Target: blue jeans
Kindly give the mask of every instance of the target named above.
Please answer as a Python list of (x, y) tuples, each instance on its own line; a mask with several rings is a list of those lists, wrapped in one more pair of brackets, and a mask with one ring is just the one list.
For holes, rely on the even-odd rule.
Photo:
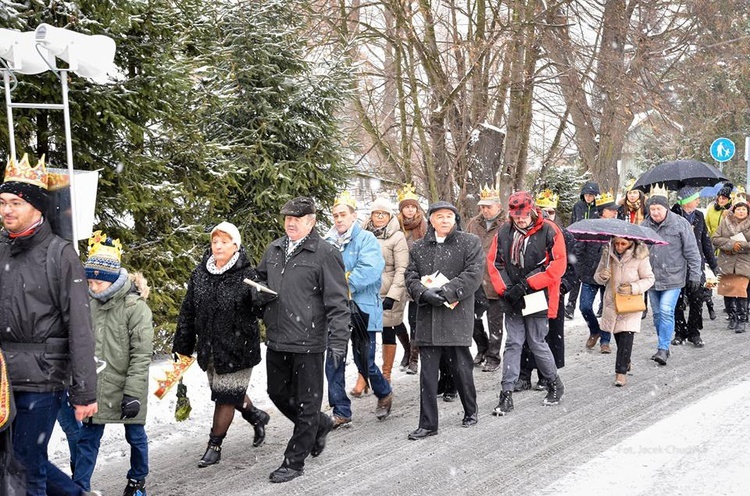
[(382, 373), (375, 363), (376, 343), (376, 337), (378, 333), (374, 331), (368, 331), (370, 342), (369, 354), (367, 358), (369, 381), (374, 394), (378, 398), (384, 398), (389, 395), (392, 391), (391, 387), (387, 380), (383, 377)]
[[(105, 428), (105, 424), (84, 423), (81, 432), (77, 448), (77, 456), (75, 467), (74, 482), (87, 491), (90, 491), (90, 481), (95, 467), (101, 440)], [(148, 458), (148, 439), (143, 424), (124, 424), (126, 440), (130, 446), (130, 469), (127, 473), (127, 479), (144, 480), (149, 473)]]
[(346, 393), (345, 376), (345, 372), (346, 360), (343, 360), (335, 370), (331, 360), (326, 359), (325, 364), (325, 373), (328, 384), (328, 398), (329, 404), (333, 409), (333, 415), (346, 418), (352, 418), (351, 401)]
[(82, 423), (75, 419), (75, 410), (68, 401), (68, 392), (65, 391), (62, 404), (57, 416), (57, 421), (65, 434), (69, 448), (71, 471), (74, 471), (76, 456), (76, 448), (80, 433)]
[(675, 309), (681, 292), (681, 288), (674, 288), (666, 290), (658, 291), (651, 288), (648, 292), (653, 314), (653, 319), (658, 338), (658, 349), (669, 350), (670, 343), (673, 337), (675, 326)]
[(83, 491), (65, 473), (48, 461), (48, 444), (59, 411), (63, 400), (64, 391), (42, 393), (26, 392), (15, 392), (14, 397), (17, 410), (17, 415), (13, 423), (13, 447), (15, 456), (26, 469), (27, 496), (64, 495), (80, 495)]
[(597, 294), (601, 291), (602, 286), (588, 283), (581, 283), (579, 302), (582, 315), (587, 323), (591, 335), (600, 335), (600, 344), (609, 344), (611, 340), (611, 333), (601, 329), (597, 318), (593, 308), (593, 304)]

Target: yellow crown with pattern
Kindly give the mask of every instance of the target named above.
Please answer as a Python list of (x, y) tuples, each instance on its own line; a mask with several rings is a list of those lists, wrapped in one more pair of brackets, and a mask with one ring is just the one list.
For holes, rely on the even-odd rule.
[(605, 192), (601, 193), (595, 197), (595, 206), (598, 207), (609, 204), (615, 203), (615, 198), (614, 193), (610, 190), (609, 192)]
[(119, 239), (114, 239), (109, 237), (100, 230), (96, 230), (89, 239), (88, 246), (88, 257), (98, 257), (112, 259), (116, 259), (117, 261), (121, 261), (122, 251), (122, 245)]
[(626, 193), (632, 190), (633, 190), (633, 186), (635, 185), (636, 179), (634, 178), (629, 178), (625, 183), (623, 187), (623, 192)]
[(535, 203), (538, 207), (543, 209), (547, 208), (552, 209), (556, 209), (558, 204), (559, 199), (559, 195), (554, 193), (549, 189), (545, 189), (537, 194), (535, 199)]
[(415, 188), (412, 184), (405, 184), (402, 189), (397, 191), (397, 198), (399, 203), (405, 200), (411, 200), (418, 201), (418, 197), (416, 193)]
[(334, 200), (333, 207), (343, 204), (348, 206), (355, 210), (357, 209), (356, 199), (353, 197), (349, 191), (344, 191)]
[(480, 190), (480, 201), (493, 201), (500, 202), (499, 188), (490, 188), (488, 184), (486, 183)]
[(18, 182), (30, 184), (46, 190), (48, 189), (48, 175), (45, 163), (45, 156), (43, 155), (36, 166), (32, 167), (29, 162), (28, 154), (24, 154), (22, 159), (18, 163), (12, 158), (8, 160), (5, 171), (4, 182)]
[(656, 196), (661, 196), (669, 199), (669, 190), (662, 185), (655, 184), (651, 186), (649, 193), (649, 198)]
[(730, 195), (730, 200), (733, 201), (737, 195), (746, 196), (745, 188), (741, 185), (737, 185), (734, 190)]

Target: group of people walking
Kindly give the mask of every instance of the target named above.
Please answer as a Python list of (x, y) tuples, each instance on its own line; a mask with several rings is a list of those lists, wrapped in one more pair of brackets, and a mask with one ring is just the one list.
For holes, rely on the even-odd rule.
[[(393, 370), (399, 342), (404, 352), (399, 367), (408, 374), (420, 374), (420, 412), (416, 429), (408, 433), (408, 440), (421, 440), (439, 433), (438, 398), (461, 401), (464, 413), (461, 425), (469, 429), (480, 421), (473, 373), (502, 371), (495, 415), (504, 417), (514, 411), (513, 394), (532, 389), (531, 374), (536, 368), (544, 406), (560, 405), (566, 390), (559, 371), (565, 364), (564, 322), (580, 293), (580, 308), (590, 332), (584, 347), (610, 354), (615, 340), (615, 386), (626, 385), (635, 334), (640, 330), (647, 292), (659, 342), (652, 360), (666, 366), (672, 346), (689, 342), (701, 348), (702, 308), (706, 298), (704, 264), (735, 282), (725, 301), (730, 329), (744, 333), (748, 312), (746, 291), (750, 274), (750, 208), (745, 197), (722, 189), (705, 218), (698, 208), (698, 189), (682, 188), (670, 210), (666, 191), (654, 188), (647, 199), (639, 190), (626, 191), (622, 202), (587, 182), (573, 211), (573, 221), (589, 218), (616, 218), (650, 227), (667, 243), (650, 246), (624, 234), (606, 242), (576, 241), (557, 216), (557, 194), (515, 191), (504, 205), (497, 189), (486, 186), (480, 191), (478, 214), (463, 228), (457, 207), (446, 201), (434, 202), (424, 211), (412, 186), (402, 188), (397, 209), (384, 197), (369, 204), (370, 215), (360, 223), (356, 201), (343, 191), (332, 204), (332, 228), (323, 236), (316, 230), (318, 211), (313, 198), (297, 197), (281, 208), (285, 234), (271, 243), (256, 266), (250, 260), (237, 225), (222, 221), (209, 232), (210, 243), (187, 283), (172, 347), (175, 357), (197, 354), (197, 363), (206, 373), (215, 408), (205, 451), (196, 464), (203, 469), (221, 461), (222, 445), (236, 412), (253, 427), (252, 447), (263, 446), (271, 415), (255, 406), (247, 391), (254, 368), (262, 362), (260, 321), (265, 325), (267, 392), (274, 405), (294, 426), (279, 467), (268, 476), (276, 484), (302, 476), (307, 458), (323, 454), (330, 431), (353, 425), (351, 398), (374, 396), (376, 420), (386, 420), (394, 407)], [(86, 262), (82, 265), (71, 245), (54, 234), (45, 218), (48, 196), (45, 164), (31, 167), (26, 158), (19, 163), (9, 162), (0, 192), (0, 211), (5, 229), (0, 247), (0, 288), (6, 297), (0, 307), (0, 340), (15, 402), (16, 418), (12, 425), (13, 455), (26, 469), (26, 494), (94, 494), (90, 485), (105, 424), (122, 423), (132, 452), (124, 495), (145, 495), (148, 470), (148, 439), (144, 430), (153, 329), (145, 279), (122, 268), (122, 243), (98, 231), (91, 237)], [(72, 407), (78, 440), (71, 445), (71, 478), (47, 461), (47, 446), (54, 423), (66, 400)], [(352, 351), (359, 378), (348, 392), (345, 380), (353, 312), (365, 319), (366, 342)], [(331, 415), (321, 412), (325, 383)], [(376, 363), (378, 334), (382, 343), (382, 363)], [(598, 294), (603, 305), (599, 313), (593, 307)], [(474, 340), (478, 353), (469, 353)]]

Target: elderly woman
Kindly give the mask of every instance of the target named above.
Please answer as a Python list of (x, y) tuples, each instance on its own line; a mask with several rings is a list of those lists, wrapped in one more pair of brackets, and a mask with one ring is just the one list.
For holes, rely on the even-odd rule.
[[(364, 227), (374, 234), (380, 245), (385, 262), (385, 267), (382, 277), (380, 292), (383, 303), (383, 361), (382, 372), (384, 377), (391, 383), (391, 373), (396, 351), (396, 337), (400, 335), (404, 350), (404, 359), (401, 364), (408, 364), (410, 349), (408, 334), (403, 321), (406, 300), (405, 295), (404, 273), (409, 261), (409, 251), (404, 233), (400, 229), (399, 222), (393, 211), (390, 202), (384, 198), (378, 198), (370, 205), (371, 215)], [(358, 378), (364, 385), (364, 378)]]
[(594, 277), (597, 283), (605, 286), (604, 307), (600, 327), (614, 334), (617, 347), (615, 367), (616, 375), (614, 385), (620, 387), (626, 385), (626, 375), (630, 368), (631, 357), (634, 335), (641, 330), (641, 311), (622, 313), (617, 313), (615, 305), (615, 292), (625, 295), (639, 295), (645, 293), (654, 283), (655, 279), (650, 262), (648, 249), (644, 244), (630, 239), (615, 237), (604, 249)]
[[(738, 275), (746, 278), (750, 277), (750, 243), (741, 239), (750, 240), (750, 225), (748, 201), (746, 197), (737, 195), (729, 213), (722, 219), (717, 230), (711, 238), (713, 245), (719, 249), (718, 265), (721, 275)], [(730, 318), (728, 329), (740, 333), (744, 333), (748, 314), (747, 297), (731, 297), (725, 296), (725, 305)]]
[(254, 428), (253, 447), (261, 446), (265, 439), (265, 427), (270, 418), (267, 413), (254, 407), (247, 393), (253, 367), (261, 361), (259, 328), (257, 323), (259, 300), (258, 294), (244, 279), (256, 279), (257, 275), (247, 256), (237, 227), (228, 222), (222, 222), (211, 230), (211, 247), (192, 274), (179, 316), (172, 351), (181, 355), (191, 355), (197, 350), (199, 367), (207, 372), (212, 398), (215, 403), (213, 422), (206, 451), (197, 466), (202, 468), (220, 462), (222, 442), (237, 410)]

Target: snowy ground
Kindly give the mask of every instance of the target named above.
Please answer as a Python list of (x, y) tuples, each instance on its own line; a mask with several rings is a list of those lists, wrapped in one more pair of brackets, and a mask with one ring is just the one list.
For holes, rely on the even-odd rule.
[[(577, 311), (575, 320), (566, 322), (566, 367), (560, 371), (567, 388), (563, 406), (541, 407), (544, 393), (531, 391), (515, 394), (515, 412), (503, 419), (490, 415), (498, 399), (500, 373), (475, 373), (481, 423), (470, 429), (460, 428), (461, 403), (441, 403), (440, 435), (421, 442), (406, 441), (406, 434), (418, 426), (418, 378), (393, 369), (395, 398), (392, 416), (381, 423), (374, 418), (375, 397), (353, 400), (354, 420), (352, 428), (332, 433), (325, 454), (307, 463), (305, 476), (279, 487), (268, 482), (268, 474), (280, 464), (292, 426), (273, 406), (265, 393), (265, 364), (254, 369), (249, 394), (259, 407), (268, 410), (272, 417), (265, 447), (251, 448), (252, 428), (237, 415), (224, 444), (222, 463), (199, 471), (195, 465), (205, 449), (213, 409), (204, 373), (194, 364), (185, 377), (193, 409), (190, 419), (180, 423), (174, 421), (175, 389), (163, 401), (150, 396), (147, 430), (151, 449), (151, 474), (147, 484), (151, 495), (196, 493), (209, 494), (444, 494), (671, 494), (747, 494), (744, 461), (750, 430), (750, 382), (745, 379), (750, 350), (746, 336), (726, 331), (722, 313), (716, 321), (705, 321), (703, 350), (689, 346), (674, 347), (668, 367), (658, 367), (648, 359), (655, 349), (656, 340), (650, 317), (643, 321), (643, 331), (636, 337), (632, 370), (626, 388), (613, 388), (615, 356), (587, 350), (582, 346), (589, 332)], [(93, 486), (108, 495), (122, 493), (129, 454), (121, 426), (113, 425), (106, 429)], [(57, 428), (50, 447), (51, 458), (61, 467), (67, 467), (67, 444)], [(168, 365), (163, 360), (152, 365), (152, 380)], [(356, 368), (347, 366), (347, 387), (354, 384)]]

